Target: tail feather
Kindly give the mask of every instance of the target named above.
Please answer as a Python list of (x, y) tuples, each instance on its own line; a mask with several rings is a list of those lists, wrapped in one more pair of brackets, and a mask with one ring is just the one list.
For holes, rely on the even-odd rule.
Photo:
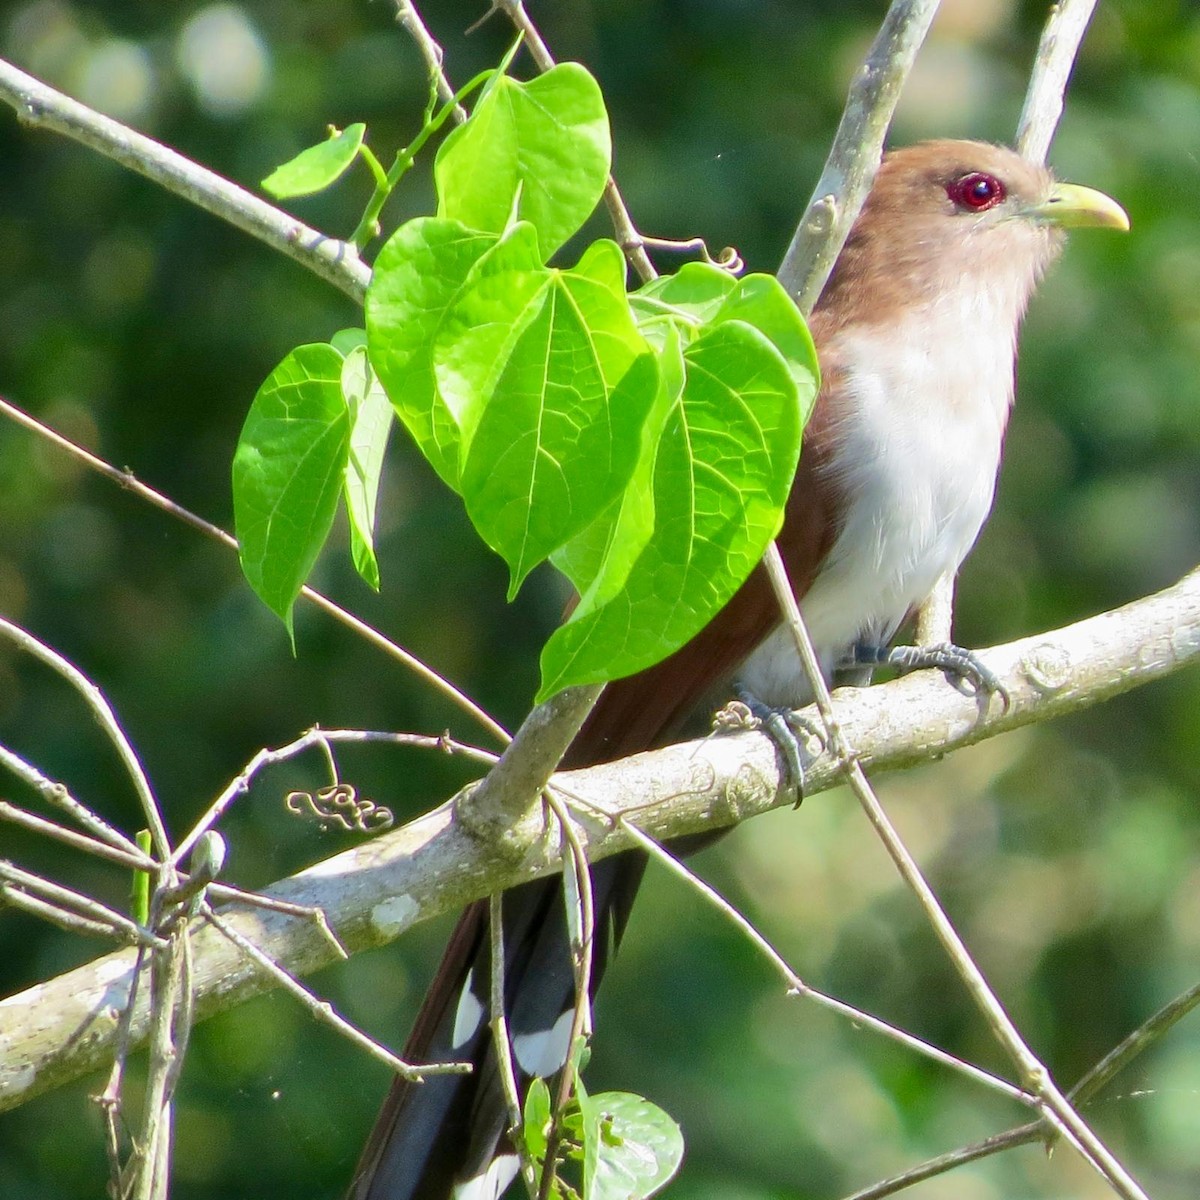
[[(469, 1076), (432, 1076), (419, 1085), (396, 1079), (361, 1158), (349, 1194), (351, 1200), (492, 1200), (505, 1190), (518, 1172), (518, 1162), (507, 1139), (508, 1117), (489, 1025), (491, 968), (488, 903), (471, 904), (457, 925), (437, 976), (426, 997), (404, 1055), (408, 1062), (468, 1061), (473, 1066)], [(551, 1076), (566, 1063), (575, 997), (574, 974), (561, 880), (537, 880), (506, 892), (502, 898), (505, 956), (505, 1002), (519, 1085), (533, 1075)], [(644, 854), (629, 851), (594, 865), (592, 884), (597, 923), (592, 968), (593, 994), (626, 923), (646, 863)]]
[[(508, 1118), (489, 1030), (490, 970), (489, 906), (485, 900), (466, 909), (421, 1010), (404, 1055), (409, 1062), (466, 1061), (473, 1065), (470, 1076), (433, 1076), (421, 1084), (394, 1083), (358, 1165), (348, 1200), (492, 1200), (514, 1179), (518, 1164), (507, 1141)], [(764, 575), (758, 570), (729, 605), (720, 628), (712, 624), (675, 655), (641, 674), (609, 684), (563, 763), (569, 767), (608, 761), (662, 744), (676, 733), (711, 688), (721, 683), (769, 629), (778, 614)], [(504, 894), (505, 1004), (520, 1086), (532, 1075), (550, 1076), (565, 1063), (575, 998), (574, 975), (561, 879), (529, 882)], [(641, 852), (630, 851), (593, 865), (591, 874), (596, 929), (591, 978), (593, 995), (624, 928), (647, 861)]]

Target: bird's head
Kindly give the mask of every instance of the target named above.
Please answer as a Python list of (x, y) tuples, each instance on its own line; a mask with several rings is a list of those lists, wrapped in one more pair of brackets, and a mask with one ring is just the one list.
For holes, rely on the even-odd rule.
[(921, 143), (887, 153), (818, 309), (837, 311), (837, 323), (890, 321), (894, 308), (921, 309), (969, 294), (995, 301), (997, 309), (1018, 319), (1036, 282), (1060, 250), (1066, 228), (1084, 226), (1129, 229), (1128, 216), (1114, 200), (1094, 189), (1058, 182), (1047, 169), (1028, 162), (1011, 149), (986, 143), (946, 139)]

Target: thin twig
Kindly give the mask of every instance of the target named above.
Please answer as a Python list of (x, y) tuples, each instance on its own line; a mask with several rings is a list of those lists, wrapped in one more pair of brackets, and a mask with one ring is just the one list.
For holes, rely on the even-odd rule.
[[(454, 90), (443, 69), (444, 53), (441, 47), (430, 34), (419, 13), (409, 0), (393, 0), (396, 10), (396, 21), (412, 38), (423, 58), (438, 95), (444, 103), (454, 99)], [(455, 105), (452, 119), (459, 124), (464, 123), (468, 116), (461, 105)]]
[[(909, 1169), (857, 1191), (844, 1200), (881, 1200), (915, 1184), (955, 1168), (1011, 1148), (1046, 1140), (1047, 1128), (1045, 1121), (1033, 1121), (928, 1160)], [(1200, 983), (1166, 1004), (1087, 1072), (1067, 1093), (1075, 1105), (1082, 1105), (1200, 1003)]]
[(914, 893), (932, 929), (998, 1041), (1012, 1058), (1041, 1112), (1064, 1138), (1073, 1144), (1088, 1162), (1124, 1200), (1146, 1200), (1145, 1195), (1130, 1175), (1065, 1098), (1046, 1069), (1029, 1048), (981, 972), (884, 811), (851, 747), (845, 741), (833, 711), (831, 698), (776, 546), (772, 544), (764, 561), (773, 587), (813, 690), (828, 736), (828, 745), (842, 765), (845, 777), (875, 832), (910, 890)]
[(291, 903), (229, 885), (215, 882), (209, 885), (207, 892), (211, 898), (226, 901), (234, 901), (287, 915), (312, 921), (340, 958), (349, 960), (350, 954), (341, 938), (334, 931), (323, 909), (318, 906)]
[(140, 941), (147, 945), (154, 944), (154, 939), (148, 935), (128, 937), (121, 935), (109, 920), (83, 916), (79, 912), (64, 908), (21, 889), (0, 882), (0, 899), (11, 906), (65, 930), (83, 936), (111, 940), (115, 938), (120, 941)]
[[(131, 781), (160, 855), (164, 857), (169, 853), (169, 842), (157, 803), (148, 779), (134, 750), (102, 692), (86, 675), (61, 655), (26, 631), (0, 616), (0, 635), (63, 677), (81, 696), (92, 715), (113, 745)], [(123, 848), (136, 850), (136, 846), (125, 838), (119, 843)], [(91, 831), (101, 836), (97, 827)]]
[(972, 1145), (939, 1155), (904, 1171), (874, 1183), (847, 1196), (843, 1200), (882, 1200), (907, 1188), (999, 1152), (1037, 1141), (1045, 1132), (1045, 1123), (1036, 1121), (982, 1140)]
[(295, 999), (299, 1001), (314, 1018), (330, 1026), (409, 1082), (419, 1082), (431, 1075), (470, 1073), (470, 1063), (408, 1064), (339, 1015), (328, 1002), (319, 1000), (290, 974), (214, 911), (206, 901), (199, 906), (203, 917)]
[(185, 921), (173, 932), (167, 950), (151, 952), (151, 1029), (147, 1078), (142, 1105), (141, 1138), (136, 1140), (128, 1167), (132, 1167), (130, 1196), (135, 1200), (166, 1200), (173, 1131), (173, 1093), (189, 1029), (183, 1015), (190, 1007), (191, 978), (186, 952), (188, 933)]
[(0, 767), (4, 767), (23, 781), (44, 801), (66, 813), (107, 846), (128, 856), (142, 856), (136, 844), (73, 796), (64, 784), (48, 777), (37, 767), (6, 747), (0, 745)]
[[(106, 1086), (102, 1092), (94, 1097), (104, 1114), (107, 1132), (107, 1147), (112, 1175), (110, 1186), (113, 1193), (123, 1198), (129, 1194), (123, 1183), (125, 1173), (120, 1164), (120, 1134), (123, 1124), (121, 1119), (124, 1075), (126, 1063), (133, 1043), (133, 1019), (140, 991), (145, 977), (150, 948), (138, 946), (130, 977), (128, 995), (121, 1009), (115, 1032), (112, 1059)], [(150, 1033), (149, 1018), (141, 1036), (148, 1037)]]
[(503, 926), (503, 896), (497, 892), (489, 896), (490, 982), (490, 1027), (500, 1083), (508, 1115), (510, 1139), (517, 1152), (528, 1195), (536, 1195), (537, 1169), (529, 1154), (527, 1142), (522, 1133), (523, 1120), (512, 1047), (506, 1012), (505, 957)]
[(164, 947), (167, 943), (152, 931), (144, 928), (117, 911), (88, 896), (46, 879), (7, 861), (0, 860), (0, 892), (13, 903), (19, 903), (19, 897), (32, 893), (55, 908), (65, 918), (78, 917), (86, 921), (89, 927), (98, 927), (104, 935), (123, 941)]
[(1080, 1104), (1084, 1103), (1105, 1086), (1136, 1057), (1143, 1053), (1176, 1024), (1200, 1004), (1200, 982), (1162, 1007), (1125, 1038), (1084, 1075), (1069, 1092), (1070, 1099)]
[(711, 254), (704, 238), (699, 236), (685, 239), (670, 239), (640, 235), (640, 242), (645, 247), (675, 254), (693, 252), (699, 252), (702, 262), (717, 266), (735, 276), (739, 275), (745, 270), (745, 263), (735, 247), (726, 246), (715, 256)]
[(286, 745), (273, 749), (264, 748), (256, 753), (242, 770), (226, 787), (198, 820), (177, 848), (172, 860), (177, 864), (187, 855), (200, 836), (214, 825), (237, 798), (247, 794), (254, 777), (267, 767), (293, 758), (315, 746), (329, 747), (333, 743), (369, 744), (381, 743), (456, 753), (493, 765), (498, 756), (442, 735), (435, 736), (385, 731), (347, 730), (328, 730), (314, 727)]
[(1015, 1100), (1028, 1103), (1031, 1098), (1018, 1087), (903, 1030), (811, 986), (793, 971), (781, 954), (745, 915), (659, 843), (644, 833), (623, 815), (618, 820), (619, 826), (657, 862), (695, 891), (734, 924), (767, 959), (781, 977), (790, 992), (899, 1044)]
[[(236, 552), (238, 543), (231, 534), (195, 514), (139, 480), (129, 471), (119, 469), (63, 436), (0, 396), (0, 413), (40, 436), (124, 489)], [(503, 745), (510, 741), (510, 735), (472, 700), (421, 660), (365, 622), (312, 588), (306, 586), (301, 589), (301, 595), (379, 650), (398, 661), (472, 717)]]
[(572, 964), (576, 997), (567, 1045), (567, 1057), (560, 1071), (551, 1106), (551, 1118), (543, 1171), (537, 1195), (538, 1200), (548, 1200), (553, 1193), (560, 1147), (564, 1133), (563, 1116), (570, 1101), (575, 1084), (574, 1064), (579, 1040), (590, 1035), (592, 1027), (590, 1001), (595, 932), (595, 916), (589, 863), (568, 810), (551, 788), (545, 792), (546, 802), (558, 821), (562, 836), (564, 895), (566, 926), (571, 935)]
[(158, 864), (135, 847), (133, 851), (128, 852), (55, 823), (35, 814), (29, 813), (6, 801), (0, 800), (0, 820), (6, 820), (34, 832), (59, 841), (81, 851), (112, 862), (123, 867), (147, 871), (157, 871)]

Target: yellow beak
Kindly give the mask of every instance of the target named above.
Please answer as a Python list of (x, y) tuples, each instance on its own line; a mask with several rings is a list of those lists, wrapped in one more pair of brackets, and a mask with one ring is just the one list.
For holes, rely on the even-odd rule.
[(1027, 215), (1065, 228), (1080, 227), (1096, 227), (1128, 231), (1130, 227), (1129, 217), (1123, 208), (1109, 196), (1095, 189), (1067, 183), (1056, 183), (1045, 200), (1029, 209)]

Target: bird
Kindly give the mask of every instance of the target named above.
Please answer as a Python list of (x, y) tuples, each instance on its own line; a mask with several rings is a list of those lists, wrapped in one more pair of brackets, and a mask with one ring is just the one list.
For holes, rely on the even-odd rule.
[[(889, 662), (891, 640), (944, 576), (957, 573), (991, 509), (1014, 387), (1018, 329), (1032, 293), (1074, 225), (1128, 230), (1128, 217), (1116, 201), (1094, 189), (1066, 183), (1002, 145), (942, 138), (892, 150), (881, 161), (876, 178), (809, 322), (823, 374), (777, 544), (827, 682), (865, 663)], [(469, 1061), (471, 1074), (394, 1082), (358, 1164), (349, 1200), (495, 1200), (519, 1173), (489, 1029), (489, 906), (482, 900), (465, 910), (404, 1049), (408, 1062)], [(738, 687), (765, 706), (796, 709), (813, 696), (763, 569), (759, 566), (717, 616), (690, 642), (657, 665), (607, 686), (563, 761), (564, 768), (602, 764), (676, 738), (694, 712)], [(515, 1065), (522, 1081), (555, 1073), (566, 1061), (575, 993), (561, 880), (527, 882), (502, 896), (506, 1009)], [(595, 920), (592, 984), (597, 985), (623, 933), (647, 858), (635, 849), (592, 865)]]

